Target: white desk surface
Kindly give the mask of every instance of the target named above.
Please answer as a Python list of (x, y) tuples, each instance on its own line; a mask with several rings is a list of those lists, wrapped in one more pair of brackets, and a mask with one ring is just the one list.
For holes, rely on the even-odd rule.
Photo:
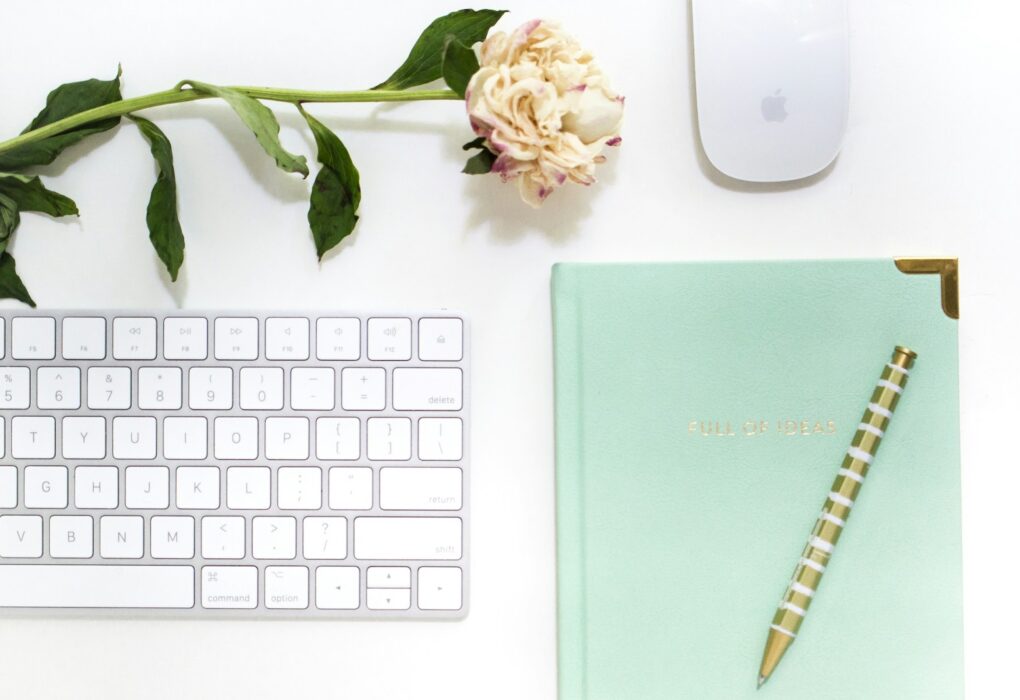
[[(143, 213), (154, 172), (147, 146), (131, 125), (92, 139), (48, 169), (53, 187), (74, 197), (84, 213), (77, 223), (25, 215), (13, 248), (20, 271), (41, 307), (460, 308), (473, 320), (473, 610), (466, 622), (449, 624), (22, 618), (0, 620), (0, 692), (6, 697), (149, 698), (554, 698), (555, 689), (553, 446), (549, 266), (559, 260), (661, 260), (958, 255), (963, 263), (961, 339), (968, 697), (997, 698), (1015, 683), (1016, 628), (1020, 620), (1016, 557), (1020, 370), (1017, 363), (1020, 260), (1020, 45), (1014, 40), (1020, 12), (1001, 0), (855, 0), (852, 4), (852, 107), (844, 151), (831, 171), (808, 186), (756, 188), (724, 182), (699, 158), (693, 125), (686, 0), (584, 2), (518, 0), (500, 26), (511, 27), (535, 16), (558, 18), (595, 53), (627, 101), (623, 148), (612, 153), (598, 186), (558, 192), (541, 211), (532, 211), (494, 177), (461, 176), (462, 143), (472, 138), (459, 102), (384, 107), (335, 105), (311, 110), (340, 132), (361, 170), (364, 195), (357, 235), (319, 266), (305, 220), (307, 183), (278, 171), (223, 104), (203, 103), (151, 111), (174, 144), (187, 256), (181, 282), (169, 284), (148, 243)], [(315, 1), (249, 2), (92, 0), (17, 4), (3, 10), (0, 134), (13, 135), (36, 114), (49, 90), (61, 82), (111, 74), (122, 61), (126, 95), (165, 89), (182, 79), (344, 90), (373, 84), (389, 75), (426, 22), (458, 5), (436, 0), (364, 3)], [(279, 108), (285, 144), (311, 155), (313, 147), (294, 110)]]

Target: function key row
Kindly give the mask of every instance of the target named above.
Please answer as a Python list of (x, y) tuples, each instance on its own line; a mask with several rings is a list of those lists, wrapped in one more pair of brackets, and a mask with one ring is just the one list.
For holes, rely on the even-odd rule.
[[(317, 360), (354, 361), (362, 358), (362, 324), (359, 318), (325, 317), (315, 319), (313, 340), (311, 320), (303, 317), (272, 317), (264, 321), (251, 317), (220, 317), (212, 320), (212, 357), (219, 360), (266, 360), (299, 361), (310, 359), (313, 350)], [(112, 342), (108, 344), (107, 319), (100, 317), (67, 317), (61, 321), (60, 356), (68, 360), (103, 360), (111, 352), (114, 360), (154, 360), (158, 356), (168, 360), (204, 360), (210, 357), (209, 320), (203, 317), (167, 317), (162, 322), (162, 350), (160, 354), (159, 323), (155, 317), (116, 317), (112, 319)], [(17, 360), (51, 360), (57, 357), (57, 319), (43, 316), (20, 316), (10, 319), (10, 356)], [(373, 361), (408, 361), (413, 359), (413, 323), (409, 317), (376, 317), (367, 320), (367, 359)], [(463, 359), (463, 324), (460, 318), (421, 318), (417, 324), (417, 358), (423, 361), (455, 362)], [(0, 360), (7, 356), (6, 319), (0, 317)]]

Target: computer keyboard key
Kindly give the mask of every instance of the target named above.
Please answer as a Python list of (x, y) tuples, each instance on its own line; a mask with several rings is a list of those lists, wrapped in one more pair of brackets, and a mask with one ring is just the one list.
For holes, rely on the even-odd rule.
[(458, 567), (423, 567), (418, 568), (418, 607), (423, 610), (458, 610), (462, 608), (462, 589), (463, 571)]
[(462, 406), (462, 371), (458, 368), (401, 368), (393, 369), (393, 408), (397, 410), (418, 411), (459, 411)]
[(36, 405), (41, 409), (75, 410), (80, 408), (81, 399), (80, 392), (80, 384), (81, 380), (80, 371), (77, 367), (39, 367), (37, 374), (37, 398)]
[(88, 360), (100, 360), (106, 358), (106, 319), (101, 317), (68, 317), (63, 319), (62, 326), (62, 355), (63, 359)]
[(193, 566), (109, 565), (74, 565), (0, 565), (0, 606), (19, 608), (191, 608), (194, 604), (194, 570)]
[(418, 422), (418, 456), (421, 461), (458, 461), (462, 459), (463, 453), (463, 425), (460, 418), (422, 418)]
[(360, 572), (358, 567), (349, 567), (318, 566), (315, 571), (315, 595), (316, 607), (320, 609), (345, 609), (350, 610), (357, 609), (360, 605)]
[(88, 559), (94, 555), (93, 542), (93, 518), (89, 516), (51, 516), (49, 520), (49, 555), (54, 558), (67, 558)]
[(211, 466), (200, 467), (178, 467), (175, 472), (176, 486), (176, 507), (184, 509), (218, 509), (220, 504), (220, 468)]
[(322, 503), (322, 473), (319, 467), (280, 467), (277, 471), (277, 504), (279, 508), (290, 510), (318, 510)]
[(368, 322), (368, 359), (375, 361), (398, 361), (411, 359), (411, 334), (412, 324), (410, 318), (370, 318)]
[(381, 368), (359, 368), (343, 368), (341, 375), (341, 404), (343, 409), (349, 411), (378, 411), (386, 408), (386, 370)]
[(343, 517), (316, 517), (303, 518), (303, 555), (306, 560), (342, 560), (347, 558), (347, 520)]
[(201, 460), (207, 458), (208, 450), (208, 428), (207, 419), (203, 417), (169, 416), (163, 419), (163, 454), (165, 458), (175, 460)]
[(309, 322), (307, 318), (292, 317), (288, 318), (275, 317), (266, 319), (265, 323), (266, 345), (266, 358), (272, 360), (307, 360), (309, 355)]
[(114, 459), (137, 460), (156, 459), (156, 433), (157, 423), (154, 417), (117, 416), (112, 419), (113, 441), (113, 455)]
[(189, 370), (189, 408), (197, 410), (230, 410), (233, 405), (233, 384), (232, 369), (228, 367), (194, 367)]
[(130, 466), (125, 471), (125, 497), (126, 507), (130, 509), (169, 509), (169, 468), (165, 466)]
[(153, 516), (150, 520), (150, 554), (155, 559), (190, 559), (194, 557), (195, 551), (194, 519), (189, 516)]
[(366, 592), (367, 607), (372, 610), (406, 610), (410, 608), (410, 589), (378, 589), (368, 588)]
[(142, 516), (103, 516), (99, 518), (100, 523), (100, 557), (108, 559), (141, 558), (144, 552), (143, 521)]
[(372, 508), (373, 497), (372, 484), (373, 486), (372, 469), (368, 467), (334, 467), (329, 469), (329, 508), (333, 510), (368, 510)]
[(409, 589), (411, 586), (411, 571), (409, 567), (398, 567), (374, 566), (367, 569), (366, 583), (368, 588), (405, 588)]
[(163, 357), (168, 360), (205, 360), (208, 355), (207, 346), (208, 324), (206, 318), (176, 317), (164, 319), (163, 350)]
[(319, 360), (329, 360), (352, 361), (360, 359), (360, 320), (356, 318), (318, 318), (316, 326), (316, 355)]
[(16, 416), (11, 419), (11, 456), (17, 459), (52, 459), (55, 455), (55, 418), (46, 416)]
[(11, 324), (11, 358), (18, 359), (46, 360), (55, 358), (55, 341), (56, 323), (54, 318), (46, 317), (15, 317)]
[(291, 370), (290, 395), (290, 407), (295, 410), (312, 410), (321, 411), (332, 410), (335, 406), (335, 373), (333, 368), (295, 368)]
[(368, 418), (367, 423), (367, 456), (369, 460), (404, 461), (411, 459), (411, 419), (404, 417), (398, 418)]
[(307, 567), (301, 566), (268, 566), (265, 570), (265, 606), (270, 609), (304, 609), (308, 607), (309, 587), (309, 572)]
[(14, 466), (0, 466), (0, 508), (7, 509), (15, 508), (18, 504), (18, 469)]
[(30, 370), (26, 367), (3, 367), (0, 371), (0, 409), (27, 409), (30, 404)]
[(88, 409), (109, 410), (121, 410), (131, 408), (131, 369), (127, 367), (90, 367), (87, 372), (86, 387), (87, 403)]
[(380, 507), (385, 510), (460, 510), (462, 502), (462, 472), (459, 468), (449, 467), (385, 467), (380, 470)]
[(294, 559), (296, 555), (296, 518), (287, 516), (261, 516), (252, 518), (252, 556), (256, 559)]
[(216, 417), (214, 421), (214, 455), (217, 460), (255, 460), (258, 456), (258, 419), (254, 417)]
[(79, 466), (74, 469), (75, 495), (75, 507), (79, 509), (115, 509), (118, 505), (118, 480), (119, 472), (116, 466)]
[[(2, 515), (0, 519), (0, 557), (9, 558), (38, 558), (42, 556), (43, 546), (42, 534), (43, 526), (43, 520), (41, 516), (35, 515)], [(4, 595), (3, 586), (0, 584), (0, 599)], [(0, 578), (3, 571), (6, 567), (0, 567)]]
[(456, 560), (461, 558), (462, 536), (462, 521), (458, 518), (422, 517), (364, 517), (354, 518), (354, 558), (361, 560)]
[(423, 318), (419, 321), (418, 348), (418, 356), (421, 361), (460, 361), (463, 356), (463, 321), (458, 318)]
[(246, 608), (256, 608), (258, 604), (258, 568), (251, 566), (203, 566), (200, 572), (202, 591), (201, 601), (202, 607), (215, 609)]
[(152, 360), (156, 358), (157, 340), (157, 328), (156, 319), (151, 317), (118, 317), (113, 320), (113, 358), (124, 360)]
[(268, 459), (279, 460), (307, 460), (309, 455), (309, 422), (307, 418), (301, 417), (277, 417), (265, 419), (265, 454)]
[(316, 457), (320, 460), (352, 461), (360, 458), (360, 419), (352, 417), (345, 418), (317, 418), (315, 426), (316, 436)]
[(240, 389), (240, 407), (244, 410), (278, 410), (283, 408), (283, 369), (278, 367), (246, 367), (241, 369), (239, 373)]
[(223, 317), (215, 319), (214, 330), (214, 358), (224, 360), (254, 360), (258, 358), (259, 352), (259, 323), (257, 318), (244, 318)]
[(24, 503), (27, 508), (52, 509), (62, 509), (68, 506), (68, 475), (67, 468), (63, 466), (29, 466), (24, 469)]
[(240, 516), (206, 516), (201, 519), (202, 558), (211, 559), (242, 559), (245, 555), (245, 518)]
[(232, 510), (264, 510), (269, 508), (271, 503), (270, 492), (270, 483), (271, 473), (269, 467), (231, 467), (226, 470), (227, 476), (227, 507)]
[(61, 438), (61, 453), (65, 459), (102, 459), (106, 457), (106, 419), (100, 416), (66, 416), (62, 419)]
[(138, 408), (145, 410), (179, 410), (182, 405), (182, 370), (178, 367), (143, 367), (138, 370)]

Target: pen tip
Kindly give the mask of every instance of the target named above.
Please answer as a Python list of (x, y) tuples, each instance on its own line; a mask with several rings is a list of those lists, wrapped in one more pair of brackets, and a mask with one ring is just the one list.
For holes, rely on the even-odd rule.
[(759, 675), (757, 684), (757, 688), (760, 689), (765, 683), (767, 679), (767, 677), (763, 675)]

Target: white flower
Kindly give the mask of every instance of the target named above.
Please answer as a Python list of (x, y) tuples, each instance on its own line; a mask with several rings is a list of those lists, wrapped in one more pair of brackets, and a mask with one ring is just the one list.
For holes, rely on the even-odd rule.
[(590, 54), (555, 24), (533, 19), (509, 35), (497, 31), (475, 47), (480, 66), (469, 82), (466, 95), (467, 110), (476, 133), (486, 139), (486, 145), (497, 157), (491, 170), (507, 181), (516, 179), (522, 199), (536, 207), (557, 187), (569, 181), (589, 185), (595, 182), (595, 165), (604, 162), (603, 147), (619, 145), (624, 100), (610, 89), (604, 76)]

